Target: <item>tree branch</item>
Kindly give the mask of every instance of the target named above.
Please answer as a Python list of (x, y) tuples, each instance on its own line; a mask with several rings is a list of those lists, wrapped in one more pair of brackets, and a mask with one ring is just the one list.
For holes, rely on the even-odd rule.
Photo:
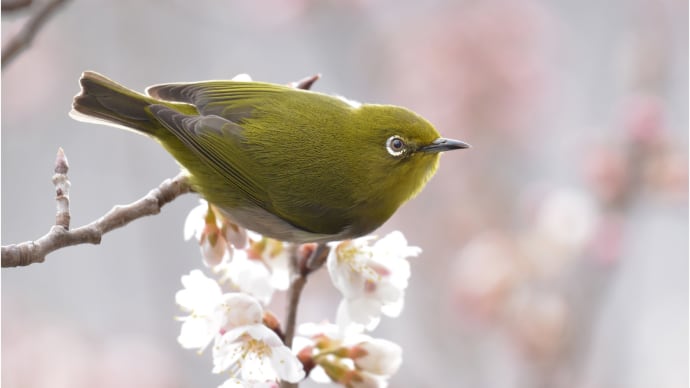
[(192, 191), (185, 175), (181, 173), (174, 178), (165, 180), (156, 188), (140, 199), (127, 205), (116, 206), (99, 219), (88, 224), (72, 230), (69, 229), (70, 216), (69, 207), (69, 188), (70, 184), (67, 178), (68, 164), (61, 148), (58, 153), (53, 181), (56, 187), (56, 194), (57, 208), (56, 223), (47, 234), (34, 241), (30, 241), (1, 247), (1, 255), (2, 267), (26, 266), (30, 264), (43, 262), (49, 253), (64, 247), (81, 244), (99, 244), (104, 234), (112, 230), (123, 226), (134, 220), (145, 216), (158, 214), (163, 206), (183, 194)]
[[(19, 32), (2, 49), (1, 67), (3, 67), (17, 56), (21, 51), (29, 46), (37, 33), (47, 21), (51, 15), (55, 13), (59, 7), (68, 0), (50, 0), (43, 4), (41, 8), (36, 13), (32, 14)], [(3, 10), (7, 7), (12, 6), (8, 3), (3, 1)]]
[[(331, 249), (324, 243), (318, 244), (303, 244), (298, 248), (293, 244), (290, 245), (290, 272), (293, 277), (287, 294), (288, 298), (287, 311), (285, 325), (284, 342), (287, 347), (291, 349), (296, 327), (296, 323), (297, 311), (302, 292), (306, 284), (309, 274), (317, 270), (324, 264)], [(280, 388), (296, 388), (298, 384), (283, 381)]]
[(32, 0), (2, 0), (1, 8), (2, 12), (10, 12), (20, 10), (29, 6), (32, 4)]
[(289, 83), (288, 86), (294, 87), (295, 88), (309, 90), (315, 82), (321, 78), (321, 74), (317, 74), (310, 76), (302, 79), (298, 81)]
[(288, 291), (288, 302), (285, 326), (285, 337), (284, 342), (287, 347), (291, 347), (295, 332), (296, 326), (296, 322), (297, 310), (302, 291), (307, 281), (307, 276), (298, 272), (298, 275), (293, 278)]

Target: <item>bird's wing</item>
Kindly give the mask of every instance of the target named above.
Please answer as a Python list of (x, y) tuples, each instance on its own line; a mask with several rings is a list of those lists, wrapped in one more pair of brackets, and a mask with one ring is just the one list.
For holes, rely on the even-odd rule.
[(149, 87), (146, 92), (152, 97), (163, 100), (188, 103), (195, 106), (201, 115), (216, 115), (236, 123), (240, 123), (244, 119), (251, 117), (253, 111), (257, 104), (265, 104), (273, 98), (278, 98), (282, 93), (295, 91), (296, 90), (285, 86), (259, 82), (219, 81), (206, 81), (204, 82), (166, 84)]
[[(257, 127), (251, 123), (261, 111), (269, 129), (282, 125), (283, 129), (297, 129), (306, 127), (304, 122), (296, 122), (308, 116), (297, 114), (301, 111), (314, 108), (304, 93), (308, 93), (311, 98), (324, 98), (319, 93), (307, 92), (285, 86), (256, 82), (218, 81), (207, 81), (195, 83), (158, 85), (148, 88), (147, 92), (150, 96), (161, 100), (187, 103), (195, 106), (200, 116), (185, 115), (162, 105), (151, 105), (152, 114), (188, 147), (200, 155), (205, 162), (246, 193), (257, 205), (302, 230), (327, 234), (334, 234), (343, 231), (344, 225), (332, 223), (333, 218), (347, 223), (341, 209), (333, 203), (316, 204), (294, 197), (299, 187), (307, 187), (309, 184), (299, 184), (308, 177), (304, 174), (286, 176), (284, 172), (284, 165), (268, 164), (272, 169), (270, 175), (282, 179), (274, 179), (271, 184), (272, 192), (264, 189), (269, 185), (266, 176), (257, 176), (241, 169), (241, 161), (232, 159), (241, 155), (247, 157), (247, 149), (243, 150), (241, 145), (247, 143), (243, 132)], [(309, 141), (299, 141), (302, 151), (306, 154), (314, 151)], [(278, 141), (276, 137), (267, 137), (262, 140), (267, 144), (274, 144)], [(275, 184), (277, 180), (297, 182), (288, 186)], [(297, 131), (291, 140), (296, 143), (295, 136), (305, 137), (305, 131)], [(293, 158), (300, 150), (294, 150), (284, 158)], [(340, 100), (320, 100), (344, 105)], [(327, 198), (320, 198), (319, 202), (325, 202)]]
[(239, 189), (255, 204), (269, 210), (270, 205), (265, 202), (266, 196), (262, 189), (252, 178), (248, 171), (244, 171), (240, 162), (236, 159), (240, 158), (243, 136), (242, 137), (243, 128), (237, 124), (222, 117), (215, 115), (200, 116), (196, 115), (186, 115), (163, 105), (154, 104), (148, 108), (153, 116), (185, 145), (189, 149), (199, 156), (199, 159)]

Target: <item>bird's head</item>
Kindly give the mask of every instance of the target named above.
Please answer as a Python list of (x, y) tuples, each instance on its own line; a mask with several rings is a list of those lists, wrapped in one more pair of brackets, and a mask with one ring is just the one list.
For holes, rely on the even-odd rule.
[(365, 169), (369, 178), (367, 181), (376, 186), (375, 191), (389, 199), (395, 209), (403, 203), (416, 195), (437, 170), (441, 152), (469, 148), (470, 145), (461, 141), (443, 138), (430, 122), (413, 112), (401, 107), (385, 105), (362, 105), (357, 113), (358, 130), (357, 134), (361, 152), (366, 163)]

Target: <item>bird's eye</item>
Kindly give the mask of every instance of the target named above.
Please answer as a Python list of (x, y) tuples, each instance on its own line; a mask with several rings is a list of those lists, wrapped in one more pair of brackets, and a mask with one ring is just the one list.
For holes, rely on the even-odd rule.
[(389, 154), (396, 157), (402, 155), (405, 151), (406, 145), (404, 141), (398, 136), (393, 136), (387, 139), (386, 148)]

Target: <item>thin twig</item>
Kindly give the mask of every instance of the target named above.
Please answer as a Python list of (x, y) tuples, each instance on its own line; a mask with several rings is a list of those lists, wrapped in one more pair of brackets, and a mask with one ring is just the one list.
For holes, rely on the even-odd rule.
[[(307, 276), (300, 274), (293, 280), (288, 291), (288, 304), (286, 322), (286, 326), (284, 342), (287, 347), (291, 349), (293, 339), (295, 334), (297, 310), (303, 289), (307, 281)], [(282, 380), (281, 384), (281, 388), (294, 388), (299, 385), (296, 383), (290, 383)]]
[(309, 90), (315, 82), (321, 78), (321, 74), (316, 74), (302, 79), (298, 81), (289, 83), (288, 85), (295, 88)]
[(69, 229), (69, 182), (66, 176), (68, 166), (64, 154), (60, 148), (56, 162), (56, 173), (54, 177), (56, 188), (58, 211), (56, 217), (56, 223), (47, 234), (34, 241), (30, 241), (1, 247), (1, 255), (2, 267), (8, 267), (25, 266), (30, 264), (43, 262), (48, 254), (63, 247), (87, 243), (92, 244), (99, 244), (104, 234), (112, 230), (123, 226), (134, 220), (145, 216), (158, 214), (163, 206), (183, 194), (192, 191), (185, 175), (181, 173), (174, 178), (165, 180), (156, 188), (140, 199), (127, 205), (116, 206), (99, 219), (88, 224), (72, 230)]
[(295, 333), (296, 325), (296, 321), (297, 309), (302, 291), (307, 281), (307, 276), (297, 276), (293, 281), (288, 292), (288, 304), (289, 302), (288, 314), (286, 318), (285, 345), (291, 348)]
[(22, 28), (2, 49), (2, 53), (1, 66), (3, 67), (13, 59), (24, 49), (28, 47), (37, 33), (50, 17), (67, 0), (50, 0), (42, 5), (42, 7), (35, 13), (31, 15)]
[(2, 0), (1, 8), (2, 12), (10, 12), (19, 10), (27, 7), (32, 4), (32, 0)]
[(302, 290), (306, 282), (306, 277), (301, 272), (299, 267), (300, 255), (296, 244), (290, 244), (288, 249), (290, 250), (289, 261), (289, 272), (291, 277), (290, 282), (290, 286), (287, 293), (287, 305), (284, 336), (284, 342), (286, 346), (291, 347), (293, 338), (294, 338), (297, 308)]
[(291, 347), (296, 325), (296, 316), (300, 295), (309, 275), (323, 266), (329, 253), (330, 249), (324, 242), (318, 244), (305, 244), (301, 248), (309, 247), (308, 248), (298, 250), (294, 245), (291, 245), (290, 264), (290, 272), (293, 278), (288, 293), (288, 302), (285, 327), (285, 342), (286, 346)]
[[(302, 292), (307, 282), (308, 275), (317, 270), (324, 264), (330, 249), (325, 243), (319, 243), (304, 257), (300, 253), (295, 245), (291, 245), (290, 262), (290, 272), (292, 276), (291, 284), (288, 290), (288, 301), (285, 325), (284, 342), (287, 347), (291, 348), (296, 328), (296, 320), (298, 307)], [(292, 388), (297, 387), (297, 384), (282, 382), (281, 388)]]
[(330, 250), (328, 245), (322, 243), (317, 245), (315, 249), (312, 253), (309, 258), (305, 263), (304, 267), (302, 271), (306, 271), (309, 273), (319, 269), (325, 262), (328, 256)]
[(54, 185), (56, 190), (56, 198), (57, 208), (55, 225), (60, 226), (69, 231), (71, 217), (69, 207), (69, 192), (71, 184), (67, 176), (67, 174), (69, 167), (67, 159), (63, 149), (59, 148), (56, 158), (55, 165), (55, 174), (52, 179)]

